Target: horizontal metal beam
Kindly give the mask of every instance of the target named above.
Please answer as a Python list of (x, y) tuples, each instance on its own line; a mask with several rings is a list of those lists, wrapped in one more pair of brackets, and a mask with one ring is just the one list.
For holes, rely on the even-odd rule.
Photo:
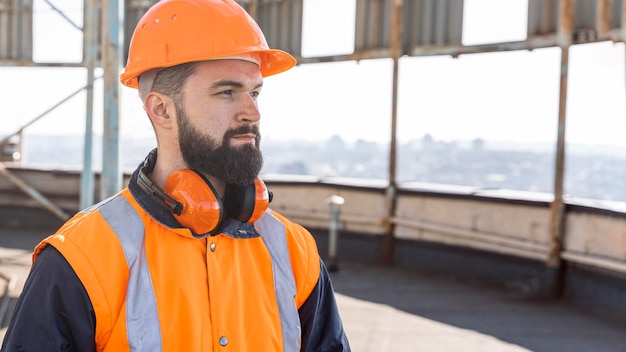
[(19, 67), (43, 67), (66, 68), (66, 67), (73, 68), (82, 68), (86, 66), (82, 62), (70, 63), (50, 62), (52, 63), (42, 62), (37, 62), (21, 60), (9, 59), (0, 59), (0, 67), (18, 66)]
[(61, 208), (58, 207), (49, 200), (34, 188), (30, 186), (20, 179), (14, 175), (9, 171), (4, 163), (0, 162), (0, 174), (1, 174), (12, 183), (39, 203), (42, 207), (46, 209), (63, 221), (69, 220), (70, 216), (64, 212)]
[[(457, 57), (461, 55), (484, 53), (490, 53), (510, 51), (527, 50), (531, 51), (535, 49), (549, 48), (558, 46), (558, 39), (556, 34), (537, 36), (524, 41), (509, 42), (463, 46), (465, 45), (421, 46), (416, 46), (409, 49), (409, 52), (404, 55), (409, 57), (432, 56), (450, 56)], [(390, 58), (391, 51), (387, 49), (374, 49), (372, 50), (365, 50), (349, 54), (336, 55), (313, 57), (297, 57), (298, 64), (326, 63), (330, 62), (351, 61)], [(574, 40), (573, 44), (587, 43), (608, 41), (617, 42), (623, 42), (624, 40), (621, 29), (614, 29), (607, 32), (603, 38), (593, 38), (590, 40), (578, 41)]]

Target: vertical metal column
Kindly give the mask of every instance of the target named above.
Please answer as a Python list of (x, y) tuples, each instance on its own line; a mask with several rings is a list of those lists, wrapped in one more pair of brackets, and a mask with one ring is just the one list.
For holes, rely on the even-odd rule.
[(612, 6), (613, 0), (597, 0), (596, 7), (596, 31), (598, 37), (605, 37), (611, 28)]
[(557, 140), (555, 162), (554, 197), (551, 207), (551, 220), (550, 251), (547, 266), (552, 268), (556, 268), (560, 266), (564, 229), (564, 202), (563, 198), (564, 190), (565, 150), (566, 114), (569, 53), (569, 47), (572, 43), (573, 35), (573, 25), (575, 10), (573, 0), (560, 0), (559, 15), (558, 41), (561, 48), (560, 81), (560, 91), (558, 125)]
[(119, 92), (119, 79), (121, 56), (121, 16), (119, 0), (103, 0), (103, 30), (104, 34), (102, 51), (104, 59), (104, 106), (103, 155), (103, 163), (100, 187), (101, 198), (108, 198), (122, 189), (122, 177), (120, 157), (119, 126), (119, 113), (120, 109)]
[(393, 60), (392, 107), (389, 164), (389, 184), (386, 193), (386, 207), (387, 211), (385, 225), (385, 233), (382, 245), (381, 258), (381, 263), (386, 264), (390, 264), (393, 259), (394, 247), (395, 243), (393, 218), (395, 217), (396, 199), (396, 179), (397, 137), (397, 105), (398, 89), (399, 59), (401, 50), (402, 36), (401, 26), (403, 5), (402, 0), (392, 0), (392, 16), (390, 46), (391, 56)]
[(623, 42), (626, 42), (626, 1), (624, 1), (622, 2), (621, 21), (621, 27), (620, 25), (621, 31), (621, 38)]
[(87, 0), (84, 2), (85, 10), (84, 8), (85, 19), (83, 22), (84, 44), (84, 60), (87, 70), (87, 92), (85, 129), (83, 159), (83, 166), (80, 183), (79, 209), (84, 209), (94, 203), (94, 179), (92, 167), (93, 143), (93, 120), (94, 78), (94, 72), (96, 64), (97, 46), (97, 42), (96, 38), (97, 34), (98, 12), (95, 0)]
[[(622, 1), (621, 21), (621, 38), (623, 42), (626, 42), (626, 1)], [(626, 75), (625, 73), (624, 81), (625, 87), (626, 85)], [(626, 54), (625, 56), (625, 67), (626, 65)], [(626, 74), (626, 69), (625, 72)]]

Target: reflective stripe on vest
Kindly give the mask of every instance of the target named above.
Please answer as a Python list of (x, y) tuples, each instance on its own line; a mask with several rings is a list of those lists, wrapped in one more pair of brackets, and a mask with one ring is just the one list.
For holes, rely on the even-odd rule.
[(144, 240), (144, 224), (140, 217), (124, 197), (116, 197), (99, 209), (103, 217), (111, 227), (121, 242), (129, 270), (129, 279), (126, 297), (126, 323), (128, 340), (131, 351), (162, 351), (159, 321), (156, 300), (145, 255)]
[(287, 244), (284, 225), (277, 219), (271, 215), (269, 209), (264, 216), (256, 223), (256, 225), (271, 255), (273, 268), (275, 292), (276, 292), (282, 330), (284, 351), (299, 351), (301, 339), (301, 327), (298, 312), (295, 303), (296, 287)]
[[(140, 217), (130, 203), (123, 197), (115, 197), (98, 209), (105, 220), (111, 227), (121, 243), (129, 270), (129, 279), (126, 297), (126, 322), (128, 341), (131, 351), (162, 351), (162, 345), (159, 320), (156, 299), (145, 254), (144, 239), (144, 224)], [(272, 267), (274, 279), (274, 285), (281, 322), (284, 352), (300, 351), (301, 331), (300, 320), (295, 302), (296, 288), (286, 237), (285, 226), (268, 211), (256, 224), (257, 228), (263, 239), (272, 259)]]

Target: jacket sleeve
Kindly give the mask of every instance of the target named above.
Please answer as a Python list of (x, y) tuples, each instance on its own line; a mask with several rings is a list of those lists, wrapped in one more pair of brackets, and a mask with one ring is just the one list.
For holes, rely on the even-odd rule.
[(67, 261), (54, 247), (49, 244), (38, 256), (25, 283), (24, 288), (18, 300), (4, 339), (1, 351), (95, 351), (95, 314), (86, 290)]
[(307, 299), (300, 308), (299, 312), (302, 331), (302, 352), (349, 352), (350, 348), (349, 343), (345, 334), (339, 314), (330, 277), (324, 263), (320, 260), (321, 269), (319, 279), (317, 284)]

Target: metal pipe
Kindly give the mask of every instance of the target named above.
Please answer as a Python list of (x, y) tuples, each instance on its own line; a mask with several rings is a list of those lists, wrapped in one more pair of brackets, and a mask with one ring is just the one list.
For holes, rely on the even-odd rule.
[(605, 37), (611, 28), (612, 6), (612, 0), (598, 0), (596, 6), (597, 6), (596, 15), (596, 25), (597, 37), (601, 38)]
[(554, 192), (553, 190), (554, 198), (551, 204), (550, 213), (551, 226), (550, 241), (550, 255), (547, 264), (548, 267), (558, 267), (560, 264), (560, 253), (562, 250), (562, 246), (564, 230), (564, 201), (563, 197), (564, 193), (565, 161), (565, 140), (567, 93), (568, 69), (568, 64), (569, 48), (564, 46), (561, 50), (561, 65), (560, 88), (559, 114), (555, 161)]
[[(626, 1), (622, 1), (621, 18), (621, 23), (619, 31), (619, 38), (613, 39), (615, 41), (622, 41), (622, 42), (626, 41)], [(626, 84), (626, 75), (625, 73), (624, 80), (625, 86)], [(625, 61), (625, 67), (626, 65), (626, 59)]]
[(389, 184), (386, 193), (386, 207), (387, 211), (385, 225), (385, 236), (383, 240), (380, 261), (384, 264), (389, 264), (393, 261), (394, 245), (394, 224), (390, 221), (395, 215), (396, 201), (396, 181), (397, 129), (397, 114), (398, 92), (399, 58), (401, 49), (402, 37), (402, 25), (401, 27), (403, 7), (402, 0), (393, 0), (390, 46), (390, 50), (393, 61), (392, 105), (391, 120), (391, 129), (389, 159)]
[[(17, 131), (4, 137), (4, 138), (0, 140), (0, 145), (5, 143), (12, 137), (20, 133), (27, 127), (31, 125), (49, 113), (69, 100), (86, 88), (88, 86), (84, 86), (70, 94), (70, 95), (60, 101), (24, 125), (20, 127)], [(99, 77), (95, 79), (99, 79)]]
[(103, 0), (103, 13), (104, 37), (103, 41), (104, 73), (104, 79), (103, 150), (103, 163), (100, 186), (100, 195), (102, 200), (119, 192), (122, 188), (122, 176), (120, 158), (119, 123), (120, 100), (119, 95), (119, 75), (121, 59), (121, 46), (120, 29), (121, 25), (119, 0)]
[(69, 63), (47, 62), (37, 62), (25, 61), (22, 59), (10, 59), (0, 58), (0, 67), (12, 66), (25, 67), (45, 67), (68, 68), (80, 68), (84, 67), (82, 62), (80, 63)]
[(626, 41), (626, 1), (622, 1), (621, 17), (620, 36), (621, 41)]
[[(381, 28), (381, 23), (385, 23), (382, 21), (381, 14), (385, 11), (380, 7), (384, 6), (384, 1), (380, 0), (374, 0), (372, 4), (373, 7), (371, 11), (371, 17), (372, 21), (371, 28), (374, 29), (370, 32), (371, 38), (370, 36), (371, 47), (377, 48), (382, 46), (382, 43), (380, 43), (381, 35), (382, 37), (383, 28)], [(393, 41), (393, 35), (391, 39)]]
[(94, 90), (94, 72), (96, 64), (97, 50), (97, 42), (96, 38), (97, 34), (98, 12), (95, 0), (85, 0), (84, 42), (84, 60), (86, 64), (87, 72), (87, 89), (86, 112), (84, 141), (83, 160), (83, 167), (81, 175), (79, 202), (79, 209), (83, 209), (94, 204), (94, 177), (92, 167), (93, 139), (93, 112)]
[(563, 249), (564, 223), (564, 201), (563, 197), (564, 191), (565, 155), (565, 140), (568, 72), (569, 56), (569, 46), (572, 42), (572, 36), (574, 13), (574, 7), (571, 0), (561, 0), (560, 5), (558, 37), (561, 47), (560, 80), (560, 88), (557, 137), (555, 163), (554, 189), (553, 193), (554, 197), (551, 207), (550, 218), (551, 222), (550, 245), (549, 257), (546, 264), (551, 268), (555, 268), (560, 266), (561, 253)]
[[(21, 131), (20, 131), (18, 135), (17, 150), (19, 154), (19, 156), (20, 164), (23, 159), (25, 154), (23, 152), (23, 142), (24, 134), (23, 130)], [(2, 145), (1, 143), (0, 146)]]
[(573, 40), (575, 11), (575, 5), (574, 0), (559, 0), (559, 16), (557, 32), (557, 45), (562, 47), (566, 47), (571, 45)]
[(46, 209), (63, 221), (66, 221), (70, 216), (64, 212), (61, 208), (58, 207), (51, 202), (44, 196), (34, 188), (30, 186), (20, 179), (11, 173), (6, 167), (4, 163), (0, 162), (0, 173), (8, 179), (12, 183), (17, 186), (17, 187), (39, 203)]
[(51, 8), (53, 10), (59, 14), (62, 17), (71, 25), (75, 28), (82, 31), (82, 28), (77, 24), (70, 18), (61, 10), (57, 7), (50, 1), (48, 0), (44, 0), (44, 2), (48, 4)]
[(330, 219), (328, 243), (328, 254), (327, 267), (329, 271), (337, 271), (339, 267), (338, 266), (337, 250), (338, 244), (338, 235), (339, 227), (340, 209), (345, 201), (343, 197), (337, 195), (333, 195), (327, 199), (327, 203), (330, 208)]

